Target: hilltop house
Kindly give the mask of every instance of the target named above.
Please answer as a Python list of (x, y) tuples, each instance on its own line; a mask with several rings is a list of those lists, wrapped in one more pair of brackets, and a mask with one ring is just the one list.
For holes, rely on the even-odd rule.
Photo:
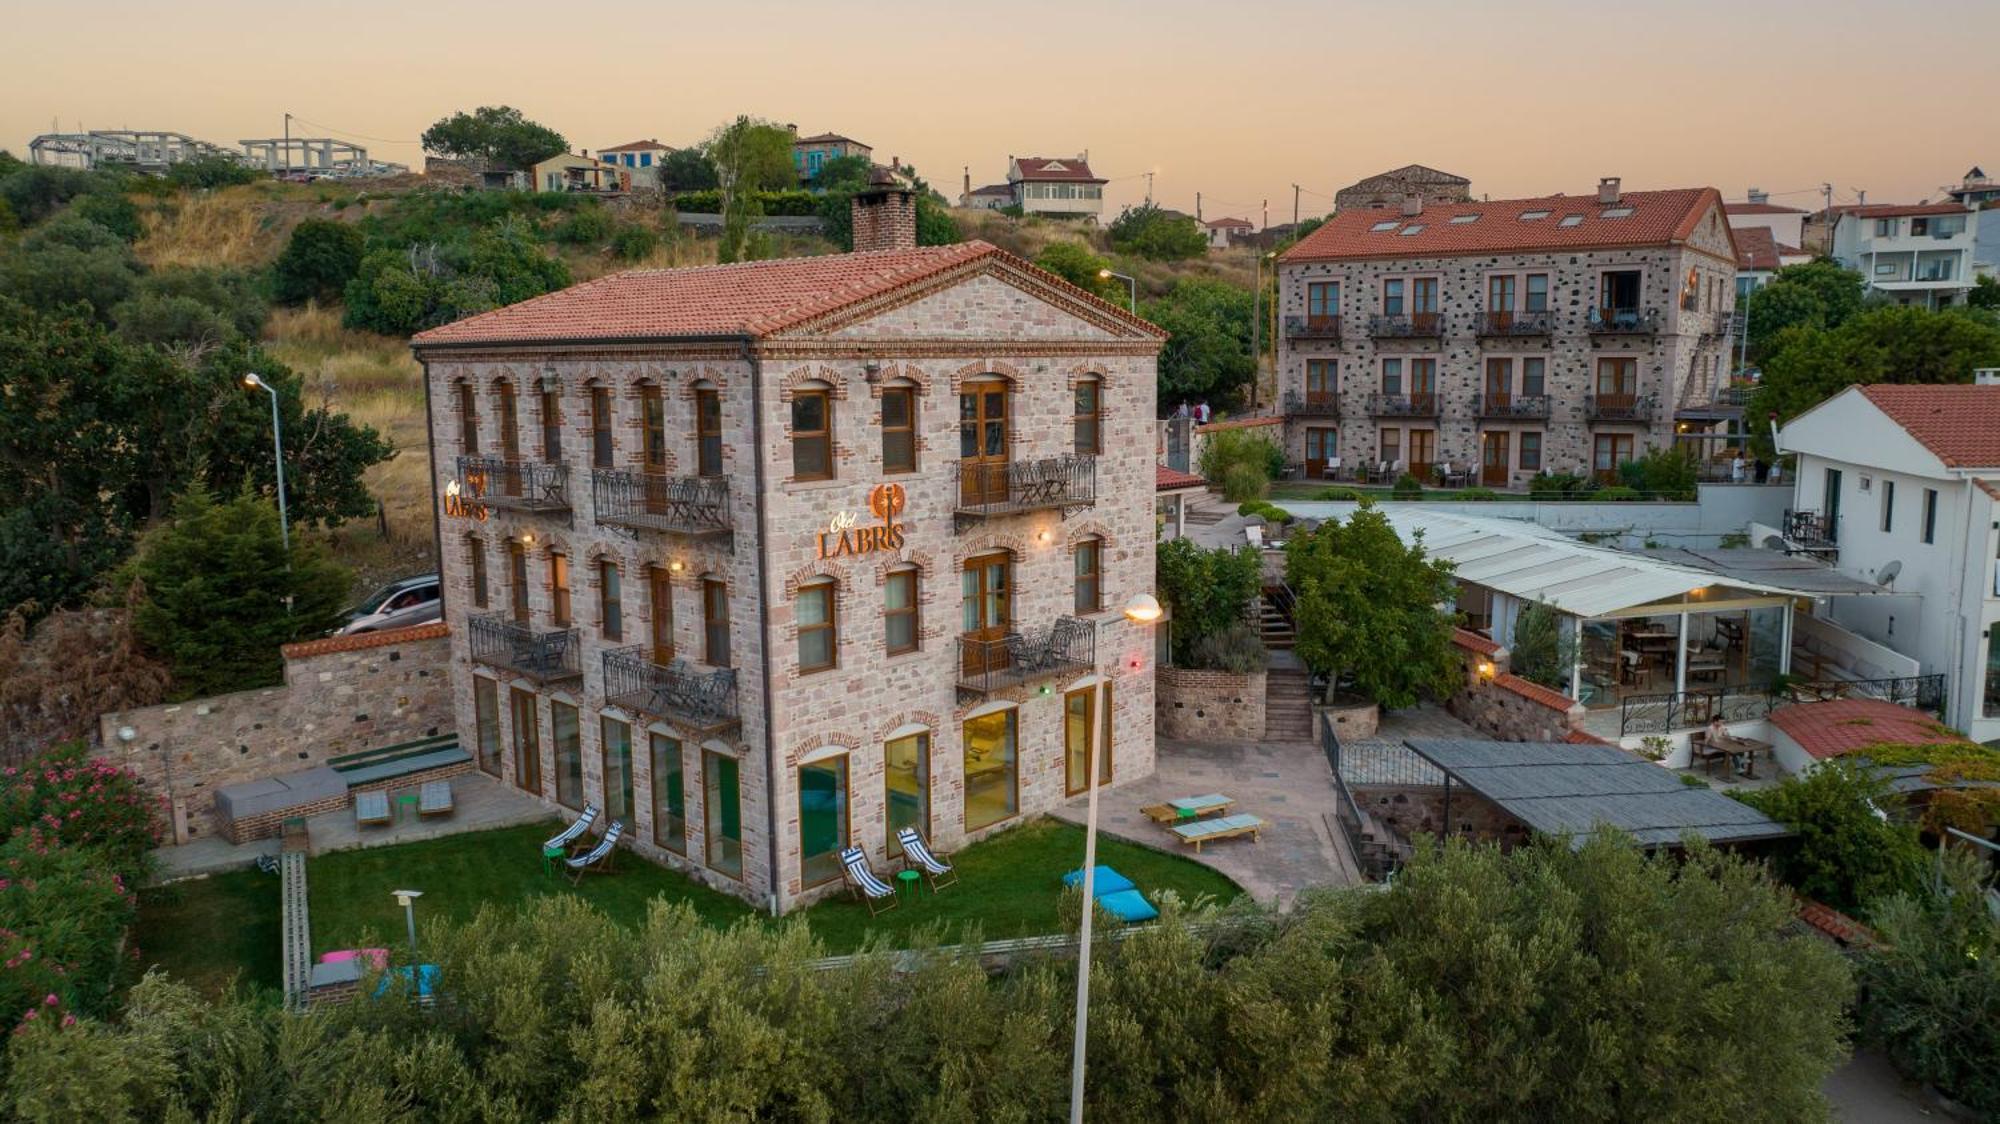
[(1847, 208), (1834, 214), (1830, 254), (1845, 267), (1860, 272), (1868, 289), (1903, 303), (1935, 308), (1962, 303), (1967, 292), (1974, 286), (1973, 255), (1975, 238), (1971, 213), (1962, 202), (1918, 204), (1872, 204)]
[(1086, 153), (1072, 158), (1010, 157), (1007, 178), (1014, 195), (1014, 202), (1026, 214), (1097, 222), (1102, 216), (1104, 179), (1098, 177), (1090, 170)]
[(1227, 217), (1202, 223), (1211, 250), (1225, 249), (1238, 242), (1246, 239), (1256, 231), (1254, 225), (1246, 219)]
[(792, 152), (795, 171), (801, 181), (809, 181), (816, 178), (824, 164), (835, 159), (852, 156), (867, 159), (872, 157), (872, 147), (839, 134), (829, 132), (797, 139), (793, 142)]

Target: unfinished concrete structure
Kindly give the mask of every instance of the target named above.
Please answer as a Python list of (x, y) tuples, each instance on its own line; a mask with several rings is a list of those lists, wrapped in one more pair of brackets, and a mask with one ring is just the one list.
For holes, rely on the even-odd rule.
[(158, 174), (174, 164), (205, 157), (238, 155), (229, 150), (178, 132), (150, 130), (93, 130), (84, 132), (42, 134), (29, 142), (30, 163), (89, 169), (104, 167), (122, 167)]
[(407, 165), (371, 160), (366, 148), (346, 141), (323, 137), (284, 137), (240, 140), (243, 161), (277, 174), (296, 172), (338, 177), (383, 176), (407, 173)]

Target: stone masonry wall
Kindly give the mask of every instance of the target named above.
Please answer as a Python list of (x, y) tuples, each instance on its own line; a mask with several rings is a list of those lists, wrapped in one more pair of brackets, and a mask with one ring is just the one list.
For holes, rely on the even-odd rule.
[(452, 731), (454, 727), (448, 661), (450, 646), (444, 625), (425, 626), (287, 646), (284, 685), (101, 715), (97, 739), (106, 757), (136, 770), (146, 786), (169, 801), (175, 843), (218, 833), (212, 792), (225, 785), (311, 768), (339, 756)]
[(1265, 733), (1265, 706), (1266, 676), (1265, 672), (1237, 673), (1160, 666), (1156, 672), (1156, 731), (1159, 737), (1186, 740), (1261, 740)]
[[(1728, 364), (1726, 340), (1713, 333), (1734, 306), (1734, 265), (1706, 230), (1687, 247), (1281, 264), (1278, 318), (1305, 316), (1309, 282), (1339, 280), (1341, 340), (1279, 338), (1279, 395), (1305, 392), (1308, 360), (1337, 361), (1339, 418), (1290, 418), (1286, 426), (1287, 452), (1294, 461), (1304, 461), (1307, 429), (1334, 429), (1345, 468), (1382, 459), (1381, 430), (1402, 430), (1401, 458), (1409, 461), (1408, 430), (1436, 429), (1434, 461), (1479, 469), (1482, 432), (1509, 431), (1508, 487), (1524, 487), (1535, 472), (1520, 468), (1520, 432), (1542, 433), (1542, 467), (1555, 472), (1589, 471), (1595, 433), (1632, 433), (1634, 456), (1673, 440), (1675, 406), (1706, 388)], [(1491, 274), (1549, 273), (1554, 332), (1548, 337), (1480, 338), (1476, 332)], [(1382, 310), (1382, 281), (1392, 277), (1437, 277), (1444, 334), (1436, 339), (1373, 339), (1368, 319)], [(1543, 357), (1551, 414), (1547, 420), (1481, 420), (1473, 399), (1484, 391), (1486, 358), (1514, 357), (1514, 393), (1520, 394), (1521, 358)], [(1604, 270), (1640, 268), (1643, 308), (1657, 309), (1663, 321), (1657, 335), (1589, 333), (1585, 324)], [(1383, 358), (1403, 358), (1403, 394), (1409, 394), (1409, 359), (1434, 358), (1440, 413), (1436, 419), (1370, 417), (1369, 395), (1381, 390)], [(1598, 359), (1616, 357), (1638, 359), (1638, 393), (1655, 401), (1651, 424), (1589, 421), (1585, 399), (1596, 390)], [(1690, 268), (1697, 274), (1698, 310), (1681, 308), (1682, 287)], [(1715, 291), (1723, 294), (1718, 308), (1710, 300)]]
[[(1404, 841), (1413, 841), (1418, 834), (1441, 836), (1445, 827), (1443, 786), (1357, 786), (1352, 792), (1358, 805), (1378, 822), (1388, 825)], [(1450, 828), (1452, 836), (1482, 841), (1497, 840), (1508, 846), (1528, 840), (1530, 833), (1525, 825), (1483, 797), (1460, 786), (1453, 785), (1450, 802)]]

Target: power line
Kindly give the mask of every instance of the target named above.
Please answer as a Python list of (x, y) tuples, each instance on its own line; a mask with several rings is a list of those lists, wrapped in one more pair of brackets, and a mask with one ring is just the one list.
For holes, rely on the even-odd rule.
[(342, 130), (292, 114), (292, 120), (319, 128), (337, 136), (390, 144), (421, 144), (421, 140), (386, 138), (371, 136)]

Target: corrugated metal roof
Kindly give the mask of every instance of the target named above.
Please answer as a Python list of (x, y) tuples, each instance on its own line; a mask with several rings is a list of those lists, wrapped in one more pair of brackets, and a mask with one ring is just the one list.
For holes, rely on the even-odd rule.
[(1791, 831), (1766, 815), (1707, 786), (1687, 786), (1673, 772), (1607, 745), (1508, 742), (1450, 739), (1409, 739), (1405, 743), (1412, 751), (1443, 769), (1453, 779), (1542, 834), (1567, 835), (1578, 845), (1605, 827), (1615, 828), (1645, 846), (1678, 844), (1689, 831), (1714, 842), (1738, 842), (1781, 837)]
[(1530, 522), (1444, 512), (1433, 508), (1395, 507), (1381, 509), (1405, 542), (1421, 531), (1426, 552), (1454, 563), (1457, 578), (1528, 600), (1550, 603), (1564, 612), (1586, 618), (1677, 597), (1701, 589), (1721, 586), (1755, 595), (1785, 595), (1793, 592), (1780, 586), (1744, 581), (1721, 581), (1715, 573), (1622, 550), (1580, 542)]

